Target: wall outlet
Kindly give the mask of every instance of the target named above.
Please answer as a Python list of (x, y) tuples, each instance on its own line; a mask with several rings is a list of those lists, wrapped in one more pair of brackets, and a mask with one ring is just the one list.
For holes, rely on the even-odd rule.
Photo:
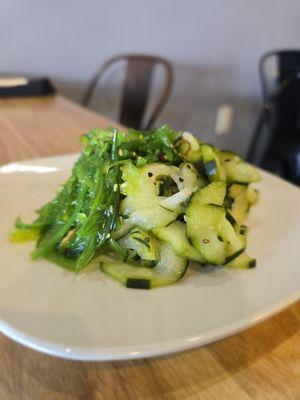
[(233, 123), (234, 113), (234, 109), (232, 105), (228, 104), (223, 104), (218, 108), (217, 112), (215, 128), (215, 134), (217, 135), (221, 135), (228, 134), (231, 132)]

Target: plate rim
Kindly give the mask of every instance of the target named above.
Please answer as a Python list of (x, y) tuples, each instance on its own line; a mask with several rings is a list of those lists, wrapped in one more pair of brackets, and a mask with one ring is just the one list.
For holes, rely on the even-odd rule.
[(7, 337), (24, 346), (44, 354), (70, 360), (85, 361), (113, 361), (148, 358), (173, 354), (202, 347), (208, 344), (221, 340), (239, 333), (256, 325), (266, 320), (279, 313), (300, 300), (300, 288), (284, 298), (261, 311), (257, 312), (234, 323), (228, 324), (216, 329), (207, 331), (204, 335), (193, 337), (187, 337), (178, 339), (162, 341), (148, 345), (129, 346), (95, 347), (88, 348), (77, 346), (66, 347), (62, 345), (39, 339), (33, 336), (20, 332), (11, 325), (5, 322), (0, 317), (0, 332)]

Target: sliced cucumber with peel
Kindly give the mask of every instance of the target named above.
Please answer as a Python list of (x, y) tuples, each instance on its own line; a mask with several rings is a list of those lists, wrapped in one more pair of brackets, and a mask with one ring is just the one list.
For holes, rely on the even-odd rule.
[(228, 214), (223, 206), (226, 188), (225, 182), (212, 182), (211, 184), (197, 191), (193, 196), (187, 208), (186, 213), (187, 234), (192, 244), (204, 258), (208, 262), (215, 265), (227, 264), (243, 252), (246, 244), (246, 239), (236, 231), (235, 227), (236, 223), (235, 219), (229, 214)]
[(240, 224), (242, 224), (245, 219), (247, 215), (249, 210), (250, 204), (247, 197), (247, 186), (243, 184), (238, 183), (234, 183), (229, 186), (228, 191), (228, 195), (232, 200), (231, 206), (230, 207), (230, 211), (233, 216), (238, 222)]
[(138, 227), (134, 227), (132, 230), (118, 241), (119, 244), (122, 248), (130, 250), (135, 251), (140, 258), (140, 259), (145, 260), (152, 261), (156, 261), (158, 257), (157, 253), (158, 251), (158, 244), (154, 237), (148, 232), (144, 231)]
[(257, 190), (252, 187), (248, 184), (233, 182), (228, 188), (227, 196), (227, 200), (231, 199), (229, 207), (231, 213), (238, 223), (242, 224), (245, 219), (246, 218), (250, 208), (258, 201), (259, 194)]
[(226, 180), (226, 176), (224, 168), (220, 162), (212, 146), (206, 144), (202, 144), (204, 145), (201, 145), (201, 149), (203, 160), (204, 169), (209, 181), (224, 181)]
[(225, 247), (226, 257), (222, 265), (226, 265), (240, 255), (244, 251), (246, 244), (246, 238), (235, 231), (234, 227), (228, 219), (227, 217), (222, 219), (219, 228), (219, 234), (225, 243)]
[[(120, 208), (121, 214), (127, 217), (127, 223), (131, 226), (138, 226), (145, 230), (150, 230), (155, 227), (165, 226), (176, 220), (179, 214), (182, 212), (184, 204), (190, 197), (192, 192), (196, 190), (199, 183), (196, 172), (190, 169), (189, 174), (184, 170), (186, 177), (188, 187), (185, 186), (177, 188), (177, 192), (171, 196), (159, 196), (158, 185), (167, 177), (172, 179), (172, 173), (174, 176), (174, 168), (164, 164), (156, 163), (154, 164), (147, 164), (139, 169), (131, 164), (123, 166), (123, 178), (125, 182), (121, 186), (122, 193), (126, 195), (125, 199), (121, 203)], [(183, 184), (185, 179), (179, 176), (178, 181)], [(174, 186), (178, 186), (173, 178)], [(180, 178), (184, 181), (180, 182)]]
[(169, 245), (163, 243), (161, 246), (160, 255), (160, 259), (154, 268), (141, 267), (117, 261), (101, 261), (100, 266), (101, 270), (114, 279), (117, 280), (125, 286), (129, 288), (144, 289), (149, 289), (172, 284), (181, 279), (185, 274), (188, 264), (187, 259), (178, 256)]
[(259, 171), (255, 167), (248, 163), (242, 160), (239, 156), (234, 153), (226, 151), (218, 151), (217, 155), (221, 162), (224, 168), (226, 173), (227, 181), (231, 182), (250, 183), (257, 182), (261, 179)]
[(203, 178), (196, 169), (194, 165), (190, 163), (183, 163), (178, 167), (180, 168), (172, 166), (170, 176), (175, 181), (177, 186), (180, 191), (184, 189), (188, 189), (193, 193), (199, 188), (205, 186), (207, 182)]
[(253, 258), (252, 258), (244, 251), (237, 257), (226, 265), (228, 268), (239, 269), (250, 269), (255, 267), (256, 265), (256, 260)]
[(186, 233), (186, 228), (185, 223), (180, 221), (176, 221), (171, 224), (165, 227), (157, 228), (153, 229), (152, 231), (155, 236), (162, 241), (168, 243), (173, 249), (178, 256), (186, 258), (201, 263), (205, 263), (206, 261), (202, 255), (191, 245), (187, 238)]
[(225, 209), (223, 208), (223, 204), (226, 191), (226, 186), (225, 182), (212, 182), (212, 183), (194, 193), (186, 210), (186, 215), (187, 235), (192, 244), (205, 259), (209, 263), (219, 265), (224, 263), (226, 256), (226, 246), (219, 234), (219, 227), (221, 222), (226, 215)]

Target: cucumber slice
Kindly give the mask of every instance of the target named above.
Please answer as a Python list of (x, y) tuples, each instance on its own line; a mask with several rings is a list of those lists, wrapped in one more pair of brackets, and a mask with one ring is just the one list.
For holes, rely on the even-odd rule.
[(219, 232), (219, 227), (220, 223), (225, 216), (225, 211), (222, 207), (214, 205), (201, 205), (196, 199), (192, 199), (186, 211), (186, 216), (187, 234), (193, 246), (197, 249), (207, 262), (217, 265), (224, 264), (226, 257), (226, 246), (222, 239), (220, 239)]
[(237, 154), (231, 151), (225, 150), (217, 150), (216, 153), (221, 163), (222, 162), (228, 162), (232, 161), (236, 156), (237, 158)]
[(242, 160), (240, 157), (233, 153), (226, 151), (218, 151), (217, 153), (220, 160), (225, 170), (228, 182), (233, 182), (248, 183), (257, 182), (261, 179), (259, 171), (255, 167), (248, 163)]
[(157, 181), (162, 177), (170, 175), (170, 167), (160, 163), (148, 164), (140, 168), (135, 167), (133, 164), (129, 163), (122, 167), (122, 178), (124, 182), (121, 186), (121, 191), (126, 197), (121, 204), (121, 212), (123, 215), (127, 215), (141, 208), (147, 207), (147, 206), (157, 202)]
[(117, 240), (121, 238), (127, 234), (132, 228), (133, 227), (131, 223), (128, 222), (128, 218), (125, 219), (121, 218), (121, 224), (120, 228), (112, 233), (112, 236), (114, 240)]
[(249, 164), (245, 162), (243, 162), (237, 163), (233, 162), (231, 163), (227, 163), (225, 170), (227, 174), (227, 177), (228, 181), (235, 181), (244, 183), (248, 183), (257, 182), (261, 180), (260, 174), (256, 168)]
[(244, 251), (237, 257), (232, 261), (227, 264), (228, 269), (229, 268), (246, 269), (250, 269), (255, 267), (256, 265), (256, 260), (247, 255), (248, 254)]
[(219, 236), (219, 225), (221, 221), (225, 216), (225, 211), (223, 207), (223, 204), (226, 191), (226, 186), (225, 182), (213, 182), (201, 189), (197, 190), (192, 197), (186, 211), (186, 217), (187, 235), (193, 245), (204, 258), (208, 262), (214, 264), (223, 264), (226, 257), (226, 248), (225, 244)]
[(227, 218), (223, 218), (220, 223), (219, 230), (219, 234), (222, 238), (225, 243), (226, 251), (226, 257), (223, 263), (225, 265), (232, 261), (241, 254), (244, 250), (246, 245), (246, 241), (244, 236), (237, 234), (234, 228)]
[(194, 192), (199, 188), (200, 188), (204, 187), (207, 183), (207, 181), (200, 175), (192, 163), (184, 163), (180, 165), (180, 167), (181, 175), (183, 187), (187, 188)]
[(182, 143), (179, 148), (180, 153), (181, 153), (183, 158), (185, 158), (188, 162), (196, 164), (202, 161), (202, 154), (200, 148), (201, 141), (195, 137), (195, 136), (188, 132), (184, 132), (182, 135), (181, 141)]
[(160, 178), (166, 176), (170, 176), (170, 166), (158, 163), (153, 164), (148, 164), (140, 168), (136, 168), (133, 164), (128, 164), (123, 167), (123, 172), (122, 177), (124, 182), (121, 186), (122, 193), (126, 195), (125, 199), (121, 201), (120, 208), (121, 214), (128, 217), (127, 223), (132, 226), (139, 226), (145, 230), (149, 230), (157, 226), (164, 226), (175, 220), (181, 211), (181, 205), (176, 209), (166, 209), (159, 204), (167, 197), (157, 195), (157, 184)]
[(226, 186), (225, 182), (214, 182), (203, 188), (198, 190), (192, 197), (186, 211), (186, 216), (187, 234), (193, 246), (199, 251), (206, 261), (212, 264), (217, 265), (229, 263), (241, 253), (244, 249), (246, 244), (245, 237), (236, 232), (238, 225), (230, 213), (227, 213), (223, 205), (225, 194)]
[(224, 200), (226, 193), (226, 186), (225, 182), (213, 182), (203, 188), (200, 189), (195, 192), (190, 201), (196, 203), (200, 206), (201, 205), (207, 205), (211, 204), (219, 206), (223, 206)]
[(229, 187), (228, 192), (228, 196), (233, 200), (231, 204), (230, 211), (232, 215), (237, 221), (240, 224), (242, 224), (246, 217), (248, 213), (250, 204), (249, 203), (247, 196), (247, 191), (248, 187), (243, 184), (238, 183), (234, 183)]
[(239, 233), (242, 235), (247, 236), (248, 232), (248, 228), (249, 229), (246, 225), (240, 225)]
[(138, 227), (134, 227), (128, 234), (121, 238), (118, 242), (120, 246), (126, 249), (134, 250), (142, 260), (148, 260), (153, 261), (157, 260), (158, 256), (157, 251), (158, 253), (158, 244), (153, 236), (149, 233), (144, 231)]
[(250, 205), (251, 206), (257, 203), (259, 198), (259, 191), (251, 186), (249, 185), (246, 190), (246, 197)]
[(130, 214), (128, 218), (128, 222), (133, 226), (138, 226), (146, 230), (150, 230), (156, 227), (166, 226), (172, 222), (177, 219), (178, 214), (181, 212), (181, 208), (175, 211), (170, 210), (158, 204), (154, 204), (146, 208), (141, 209)]
[(166, 227), (158, 228), (153, 229), (152, 231), (155, 236), (162, 241), (168, 243), (173, 249), (178, 256), (187, 258), (194, 261), (201, 263), (205, 263), (205, 259), (201, 255), (189, 242), (186, 235), (186, 227), (184, 223), (180, 221), (176, 221)]
[(160, 206), (169, 211), (179, 212), (183, 212), (184, 208), (184, 204), (188, 201), (192, 193), (189, 189), (185, 188), (184, 189), (177, 193), (172, 196), (163, 199), (159, 204)]
[(200, 149), (199, 149), (195, 151), (189, 151), (185, 158), (189, 163), (194, 163), (192, 164), (199, 165), (201, 162), (202, 164), (202, 153)]
[(240, 229), (240, 227), (236, 220), (232, 214), (229, 210), (226, 210), (226, 218), (238, 233)]
[(207, 176), (210, 181), (221, 181), (226, 179), (226, 176), (225, 171), (216, 154), (211, 146), (204, 144), (202, 146), (201, 144), (201, 149), (203, 160), (204, 169)]
[(147, 289), (169, 285), (177, 281), (183, 277), (187, 269), (188, 263), (186, 259), (177, 256), (170, 246), (166, 244), (161, 244), (160, 260), (154, 268), (140, 267), (116, 261), (101, 261), (100, 266), (101, 270), (127, 287), (142, 289)]
[(185, 131), (182, 135), (183, 140), (189, 143), (190, 145), (191, 151), (197, 151), (199, 149), (200, 145), (198, 141), (194, 135), (189, 132)]
[[(120, 208), (121, 214), (127, 217), (127, 223), (131, 226), (138, 226), (145, 230), (150, 230), (155, 227), (160, 227), (165, 226), (176, 220), (178, 215), (183, 212), (185, 204), (189, 199), (193, 191), (197, 190), (200, 185), (200, 181), (195, 168), (189, 165), (183, 165), (179, 168), (158, 163), (148, 164), (140, 168), (135, 167), (133, 164), (128, 164), (123, 167), (123, 172), (122, 177), (124, 182), (121, 186), (122, 193), (126, 195), (125, 199), (121, 201)], [(169, 196), (158, 196), (159, 192), (158, 188), (164, 181), (166, 177), (173, 182), (176, 189), (181, 191)], [(177, 178), (174, 178), (175, 174)]]
[(195, 167), (190, 163), (182, 163), (179, 168), (177, 167), (171, 167), (171, 172), (170, 177), (175, 181), (177, 185), (179, 190), (187, 189), (191, 191), (191, 192), (195, 192), (197, 189), (202, 187), (206, 185), (206, 181), (199, 175)]

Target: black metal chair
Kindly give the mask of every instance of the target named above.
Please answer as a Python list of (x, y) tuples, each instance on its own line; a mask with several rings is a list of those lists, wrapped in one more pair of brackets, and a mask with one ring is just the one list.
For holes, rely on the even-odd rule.
[[(146, 55), (124, 54), (113, 57), (103, 64), (91, 81), (85, 94), (82, 103), (85, 107), (89, 105), (93, 96), (97, 84), (103, 74), (113, 65), (121, 61), (125, 61), (127, 63), (125, 80), (123, 86), (122, 98), (120, 107), (119, 122), (123, 125), (137, 129), (145, 130), (151, 128), (162, 111), (170, 95), (173, 83), (173, 70), (170, 63), (166, 60), (160, 57)], [(149, 98), (152, 78), (154, 70), (160, 64), (164, 69), (164, 83), (161, 88), (160, 95), (156, 103), (153, 107), (151, 114), (146, 122), (144, 117)]]
[(300, 51), (292, 50), (269, 52), (261, 58), (259, 66), (260, 77), (263, 91), (263, 98), (264, 102), (258, 120), (248, 155), (248, 160), (257, 164), (268, 170), (269, 170), (300, 186)]

